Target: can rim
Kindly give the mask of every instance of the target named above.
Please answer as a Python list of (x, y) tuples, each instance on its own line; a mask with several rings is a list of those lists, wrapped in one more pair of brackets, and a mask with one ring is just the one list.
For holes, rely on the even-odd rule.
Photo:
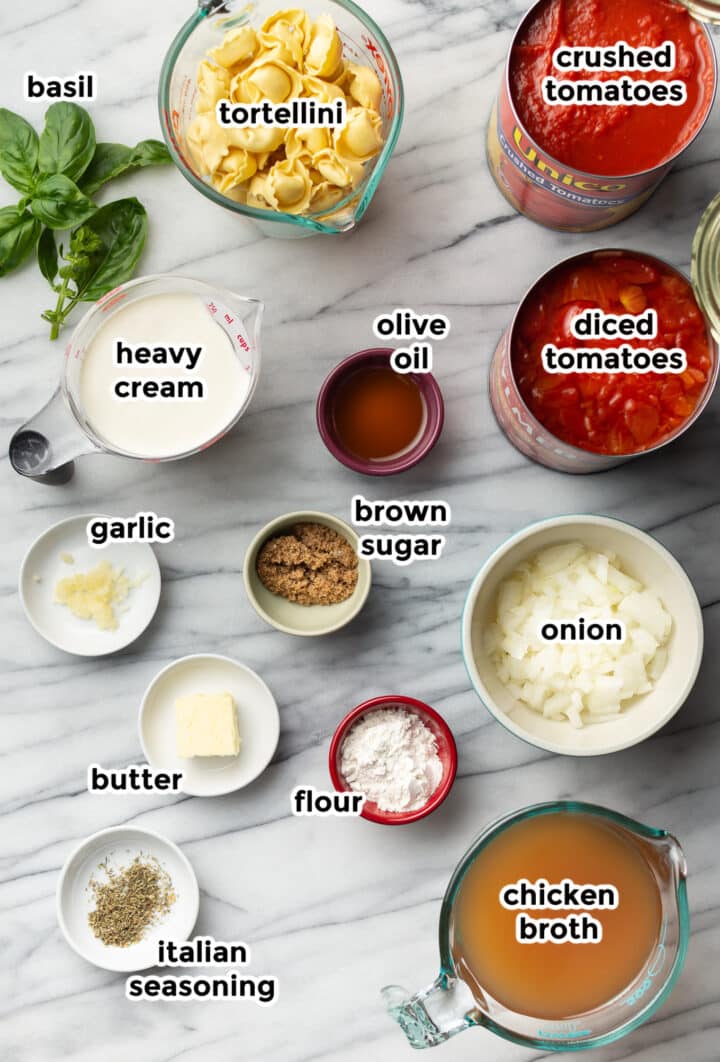
[[(600, 246), (575, 253), (559, 260), (544, 272), (528, 287), (518, 303), (506, 332), (508, 348), (508, 365), (512, 380), (524, 412), (535, 421), (549, 437), (559, 442), (575, 455), (607, 457), (612, 455), (585, 449), (566, 442), (547, 428), (528, 407), (520, 391), (514, 371), (512, 356), (514, 334), (521, 311), (537, 287), (554, 271), (580, 259), (601, 255), (623, 254), (648, 259), (676, 273), (691, 286), (706, 320), (709, 341), (713, 355), (713, 363), (704, 395), (689, 418), (678, 427), (674, 432), (652, 447), (619, 456), (628, 460), (654, 453), (675, 441), (693, 425), (705, 409), (714, 391), (720, 371), (720, 337), (716, 334), (713, 322), (699, 298), (695, 282), (683, 270), (659, 256), (630, 248)], [(720, 193), (711, 203), (703, 218), (712, 210), (715, 222), (714, 233), (720, 231)], [(720, 263), (720, 239), (716, 243), (716, 262)], [(715, 304), (720, 325), (720, 297)]]
[(720, 274), (720, 193), (710, 203), (703, 213), (695, 233), (692, 247), (691, 270), (693, 289), (703, 312), (709, 321), (711, 331), (716, 341), (720, 342), (720, 286), (717, 279)]
[(681, 5), (688, 10), (695, 19), (704, 24), (720, 25), (720, 0), (677, 0)]
[[(699, 21), (709, 47), (712, 61), (712, 91), (709, 95), (706, 112), (693, 136), (664, 161), (648, 169), (627, 174), (598, 174), (578, 169), (562, 162), (547, 151), (528, 133), (518, 114), (510, 82), (510, 61), (512, 53), (521, 30), (532, 13), (545, 0), (534, 0), (531, 5), (519, 22), (512, 37), (504, 67), (503, 83), (515, 121), (533, 148), (550, 162), (582, 179), (586, 178), (595, 181), (631, 181), (639, 178), (657, 175), (658, 183), (663, 174), (671, 168), (677, 160), (698, 138), (708, 121), (718, 92), (718, 58), (712, 35), (708, 29), (705, 20), (696, 15), (692, 8), (705, 10), (707, 22), (713, 21), (708, 12), (714, 12), (715, 20), (714, 24), (720, 25), (720, 0), (676, 0)], [(648, 179), (648, 186), (652, 183)]]

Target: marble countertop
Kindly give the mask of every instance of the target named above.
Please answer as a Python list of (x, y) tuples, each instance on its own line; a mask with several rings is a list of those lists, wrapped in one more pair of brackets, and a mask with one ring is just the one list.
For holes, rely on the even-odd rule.
[[(599, 476), (573, 479), (530, 464), (503, 439), (491, 415), (487, 394), (488, 360), (519, 296), (546, 266), (573, 251), (605, 244), (647, 250), (688, 268), (692, 235), (704, 207), (720, 188), (718, 108), (701, 138), (644, 209), (610, 233), (576, 236), (544, 231), (509, 210), (484, 166), (484, 127), (523, 0), (364, 0), (397, 49), (406, 83), (408, 110), (399, 145), (367, 218), (350, 237), (276, 242), (204, 200), (173, 170), (132, 175), (110, 195), (137, 194), (149, 208), (151, 233), (141, 272), (175, 272), (222, 283), (266, 301), (263, 377), (250, 410), (231, 437), (196, 459), (159, 467), (99, 456), (82, 461), (71, 484), (54, 489), (21, 480), (2, 462), (2, 746), (0, 750), (0, 1037), (5, 1062), (103, 1061), (206, 1062), (222, 1057), (252, 1062), (398, 1062), (415, 1057), (381, 1007), (378, 988), (390, 982), (418, 990), (437, 975), (437, 918), (448, 876), (472, 838), (493, 818), (535, 801), (574, 796), (610, 806), (678, 834), (689, 862), (693, 938), (684, 972), (671, 998), (650, 1024), (611, 1048), (587, 1053), (588, 1062), (716, 1062), (720, 1014), (719, 789), (720, 569), (717, 562), (719, 407), (716, 400), (685, 439), (665, 452)], [(642, 746), (605, 758), (577, 760), (541, 753), (497, 726), (470, 688), (459, 650), (459, 615), (471, 579), (493, 548), (533, 519), (577, 511), (613, 514), (654, 533), (687, 568), (704, 607), (707, 649), (699, 683), (674, 723)], [(132, 821), (179, 842), (196, 869), (202, 893), (199, 931), (250, 944), (253, 973), (280, 977), (278, 1005), (129, 1003), (120, 977), (95, 969), (69, 950), (56, 923), (54, 892), (59, 868), (77, 841), (103, 827)], [(266, 628), (246, 600), (241, 573), (245, 548), (262, 523), (293, 508), (321, 508), (348, 519), (350, 498), (359, 488), (368, 498), (440, 497), (451, 503), (454, 518), (443, 560), (403, 569), (377, 562), (370, 602), (356, 623), (327, 639), (297, 640)], [(243, 792), (213, 800), (143, 795), (88, 796), (84, 783), (89, 762), (118, 766), (138, 761), (137, 712), (142, 692), (158, 670), (176, 657), (201, 649), (235, 656), (263, 675), (279, 702), (283, 729), (276, 758), (261, 780)], [(157, 550), (164, 579), (160, 612), (143, 638), (117, 657), (87, 661), (63, 655), (34, 634), (16, 594), (19, 564), (29, 543), (55, 520), (93, 510), (128, 516), (145, 508), (174, 517), (178, 540)], [(332, 461), (314, 427), (314, 402), (323, 377), (343, 355), (372, 343), (372, 318), (396, 305), (448, 314), (453, 335), (436, 349), (436, 374), (446, 398), (446, 429), (435, 452), (416, 470), (388, 482), (362, 480)], [(191, 0), (37, 0), (31, 5), (5, 5), (0, 20), (4, 104), (39, 122), (45, 106), (22, 100), (22, 74), (97, 71), (100, 95), (92, 110), (101, 139), (128, 141), (157, 134), (156, 76), (170, 40), (191, 10)], [(295, 784), (329, 785), (326, 747), (339, 718), (361, 699), (401, 691), (431, 703), (449, 720), (459, 744), (459, 774), (451, 796), (433, 817), (394, 832), (360, 820), (293, 819), (288, 797)], [(31, 266), (1, 282), (2, 439), (47, 400), (59, 376), (63, 347), (50, 344), (39, 312), (49, 303), (46, 284)], [(473, 1030), (438, 1049), (438, 1060), (528, 1062), (544, 1056)]]

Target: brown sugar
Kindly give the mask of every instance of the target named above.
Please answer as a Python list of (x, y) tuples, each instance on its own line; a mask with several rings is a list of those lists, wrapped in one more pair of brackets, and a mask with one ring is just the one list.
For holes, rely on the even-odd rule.
[(358, 573), (358, 557), (348, 540), (331, 528), (318, 523), (297, 523), (281, 534), (268, 539), (259, 552), (256, 564), (257, 574), (266, 589), (292, 602), (304, 605), (327, 605), (339, 603), (349, 598), (357, 587)]

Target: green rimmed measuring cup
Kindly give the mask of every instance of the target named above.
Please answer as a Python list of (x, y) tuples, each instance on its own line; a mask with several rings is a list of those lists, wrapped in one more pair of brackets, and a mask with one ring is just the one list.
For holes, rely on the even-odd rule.
[[(686, 890), (686, 864), (680, 844), (666, 831), (655, 829), (599, 806), (570, 801), (531, 806), (494, 822), (475, 840), (454, 871), (444, 897), (440, 915), (439, 936), (441, 971), (433, 984), (411, 996), (397, 985), (383, 989), (383, 997), (390, 1015), (399, 1023), (413, 1048), (432, 1047), (473, 1026), (486, 1028), (504, 1039), (545, 1051), (574, 1051), (611, 1044), (647, 1021), (669, 996), (682, 970), (689, 939), (689, 915)], [(452, 951), (453, 910), (463, 878), (482, 850), (501, 833), (522, 821), (560, 813), (597, 817), (643, 852), (657, 882), (661, 907), (661, 921), (658, 942), (632, 983), (610, 1001), (583, 1015), (569, 1015), (565, 1021), (546, 1020), (512, 1011), (460, 976)]]
[(381, 116), (383, 123), (384, 146), (379, 155), (366, 164), (363, 182), (327, 213), (292, 215), (246, 205), (221, 194), (201, 176), (187, 146), (187, 130), (194, 116), (197, 96), (196, 76), (198, 67), (210, 48), (218, 47), (227, 31), (246, 24), (258, 27), (282, 5), (274, 0), (201, 0), (198, 7), (173, 40), (162, 67), (159, 88), (159, 107), (163, 135), (176, 166), (189, 182), (207, 198), (235, 214), (252, 219), (268, 235), (285, 238), (348, 232), (356, 226), (365, 213), (375, 193), (399, 136), (404, 111), (404, 91), (398, 63), (390, 44), (376, 23), (351, 0), (303, 0), (301, 5), (313, 19), (328, 13), (333, 17), (343, 44), (344, 57), (374, 69), (382, 86)]

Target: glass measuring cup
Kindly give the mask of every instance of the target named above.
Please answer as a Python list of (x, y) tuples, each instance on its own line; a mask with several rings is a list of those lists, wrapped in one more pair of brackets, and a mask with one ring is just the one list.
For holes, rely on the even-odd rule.
[[(686, 891), (686, 863), (678, 842), (667, 831), (654, 829), (622, 815), (597, 806), (579, 802), (564, 801), (533, 806), (495, 821), (479, 836), (456, 867), (442, 902), (439, 927), (441, 970), (434, 983), (414, 995), (395, 985), (382, 989), (387, 1010), (404, 1031), (413, 1048), (432, 1047), (473, 1026), (486, 1028), (507, 1040), (545, 1051), (570, 1051), (606, 1045), (626, 1035), (648, 1019), (668, 997), (682, 969), (689, 939), (689, 915)], [(452, 921), (457, 895), (465, 875), (485, 846), (507, 828), (528, 819), (559, 812), (596, 816), (615, 829), (643, 853), (655, 876), (661, 903), (661, 928), (658, 944), (635, 979), (620, 995), (590, 1012), (561, 1021), (540, 1019), (511, 1011), (477, 988), (474, 993), (458, 971), (452, 949)]]
[[(49, 484), (63, 484), (73, 476), (74, 458), (87, 454), (101, 452), (153, 462), (183, 459), (207, 448), (228, 433), (242, 416), (251, 401), (259, 376), (261, 358), (260, 337), (263, 303), (257, 300), (245, 298), (223, 288), (187, 278), (170, 275), (154, 275), (133, 280), (116, 288), (93, 305), (77, 325), (66, 348), (60, 385), (44, 407), (14, 433), (9, 446), (9, 457), (13, 468), (21, 475)], [(83, 359), (88, 346), (98, 331), (118, 310), (147, 297), (167, 294), (190, 294), (204, 302), (209, 312), (231, 341), (235, 354), (249, 378), (249, 385), (233, 416), (213, 437), (190, 450), (159, 456), (126, 451), (104, 438), (100, 429), (90, 419), (81, 399), (80, 382)]]
[(159, 89), (160, 119), (164, 137), (175, 164), (186, 179), (206, 197), (234, 213), (254, 220), (266, 235), (287, 238), (352, 231), (364, 215), (374, 195), (399, 136), (403, 116), (404, 95), (399, 66), (389, 42), (374, 21), (351, 0), (304, 0), (300, 5), (314, 19), (323, 14), (330, 14), (335, 22), (342, 42), (345, 57), (375, 70), (382, 87), (381, 116), (383, 123), (384, 146), (379, 155), (365, 165), (363, 182), (330, 210), (316, 214), (292, 215), (239, 203), (220, 193), (200, 175), (187, 144), (187, 129), (194, 116), (197, 96), (196, 78), (198, 66), (211, 48), (217, 47), (229, 30), (248, 24), (257, 27), (284, 5), (274, 0), (199, 0), (198, 7), (171, 44), (161, 71)]

